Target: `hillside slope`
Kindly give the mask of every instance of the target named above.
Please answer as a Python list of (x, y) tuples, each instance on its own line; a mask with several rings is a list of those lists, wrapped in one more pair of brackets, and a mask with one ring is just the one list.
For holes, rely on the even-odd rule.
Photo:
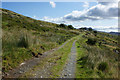
[(95, 31), (84, 31), (83, 29), (83, 34), (76, 43), (78, 55), (77, 62), (77, 66), (76, 77), (79, 78), (87, 78), (85, 77), (90, 78), (118, 78), (119, 76), (119, 70), (120, 70), (119, 66), (118, 62), (119, 64), (119, 57), (120, 49), (118, 43), (119, 45), (118, 40), (118, 36), (116, 35), (112, 35), (108, 33), (101, 32)]
[[(74, 49), (72, 49), (72, 44), (75, 40), (76, 42), (76, 48), (75, 48), (77, 53), (76, 68), (76, 78), (118, 78), (119, 65), (118, 64), (119, 60), (119, 56), (120, 50), (118, 40), (118, 35), (110, 35), (112, 34), (92, 30), (92, 28), (85, 28), (75, 29), (71, 26), (67, 27), (69, 26), (62, 24), (61, 25), (33, 19), (29, 17), (27, 17), (5, 9), (2, 9), (2, 24), (3, 36), (2, 40), (3, 54), (3, 68), (2, 66), (3, 73), (7, 73), (10, 69), (11, 71), (25, 61), (30, 60), (35, 57), (38, 59), (38, 57), (43, 55), (45, 51), (53, 50), (53, 48), (60, 47), (65, 42), (71, 40), (71, 41), (67, 43), (62, 47), (64, 48), (60, 48), (54, 52), (49, 56), (48, 56), (40, 61), (40, 62), (36, 67), (32, 67), (30, 71), (28, 70), (25, 74), (21, 74), (24, 76), (31, 77), (35, 72), (40, 78), (39, 74), (46, 75), (46, 73), (50, 73), (52, 77), (58, 77), (60, 76), (59, 72), (62, 71), (63, 67), (65, 64), (68, 58), (69, 53)], [(47, 65), (47, 67), (40, 68), (43, 63)], [(41, 70), (42, 69), (44, 73), (44, 69), (50, 71), (43, 74)], [(50, 64), (52, 63), (55, 65), (51, 65), (49, 69), (47, 64)], [(78, 37), (74, 38), (72, 38), (76, 36)], [(70, 62), (68, 63), (72, 63), (74, 62)], [(68, 69), (69, 71), (69, 67), (68, 65)], [(19, 74), (19, 69), (18, 72)]]
[(3, 36), (2, 40), (3, 54), (3, 72), (7, 72), (7, 71), (12, 69), (16, 67), (21, 63), (24, 61), (29, 59), (33, 57), (39, 57), (44, 52), (52, 49), (56, 47), (57, 47), (63, 43), (67, 40), (79, 34), (76, 30), (77, 29), (68, 29), (57, 27), (60, 25), (56, 24), (47, 22), (33, 19), (29, 17), (27, 17), (5, 9), (2, 9), (2, 24)]

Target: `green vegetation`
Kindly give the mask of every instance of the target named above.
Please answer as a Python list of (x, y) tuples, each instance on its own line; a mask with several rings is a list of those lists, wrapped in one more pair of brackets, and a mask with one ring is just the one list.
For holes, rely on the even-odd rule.
[[(67, 41), (67, 43), (61, 48), (54, 52), (50, 55), (46, 57), (43, 59), (41, 60), (43, 61), (39, 61), (41, 62), (37, 65), (31, 70), (29, 72), (25, 73), (26, 74), (21, 77), (31, 77), (36, 75), (32, 74), (36, 72), (39, 70), (42, 71), (39, 69), (44, 69), (43, 65), (44, 67), (47, 63), (47, 65), (48, 66), (49, 66), (49, 73), (51, 74), (47, 77), (55, 78), (60, 77), (60, 72), (63, 68), (66, 62), (67, 58), (71, 51), (71, 48), (73, 43), (78, 37), (79, 36), (75, 37)], [(50, 68), (50, 65), (48, 65), (49, 64), (52, 64)]]
[[(88, 31), (90, 30), (86, 31), (81, 30), (81, 32), (85, 33), (79, 38), (79, 39), (76, 43), (78, 55), (77, 61), (77, 65), (76, 76), (78, 78), (117, 78), (118, 76), (118, 55), (119, 51), (117, 50), (118, 48), (117, 36), (114, 35), (114, 36), (107, 33), (102, 32)], [(94, 35), (95, 34), (97, 35)], [(118, 51), (115, 51), (116, 50)]]
[(52, 49), (59, 46), (66, 41), (71, 38), (78, 35), (79, 33), (78, 31), (77, 33), (75, 29), (73, 30), (72, 31), (64, 28), (65, 29), (58, 27), (57, 28), (58, 24), (51, 23), (38, 20), (33, 19), (16, 13), (8, 10), (2, 9), (2, 24), (3, 36), (2, 40), (3, 54), (3, 72), (7, 72), (7, 71), (12, 69), (18, 66), (19, 66), (19, 64), (26, 60), (31, 59), (33, 57), (38, 57), (44, 53), (44, 52)]
[(70, 29), (74, 29), (74, 28), (72, 25), (68, 25), (69, 30)]
[[(76, 77), (79, 78), (117, 78), (118, 72), (118, 55), (120, 51), (120, 49), (118, 46), (118, 36), (109, 34), (107, 33), (96, 31), (91, 28), (86, 28), (86, 27), (78, 29), (79, 30), (75, 29), (72, 25), (58, 24), (56, 24), (38, 20), (33, 19), (29, 17), (24, 16), (8, 10), (2, 9), (2, 29), (3, 33), (2, 42), (3, 55), (2, 56), (3, 66), (2, 68), (3, 72), (7, 72), (18, 66), (23, 62), (33, 57), (37, 57), (41, 56), (44, 52), (60, 46), (61, 45), (65, 42), (69, 40), (71, 40), (63, 47), (56, 51), (51, 55), (45, 58), (40, 61), (40, 64), (36, 65), (34, 69), (34, 70), (38, 70), (35, 68), (42, 68), (42, 66), (46, 64), (44, 63), (50, 62), (54, 64), (50, 69), (51, 75), (52, 78), (57, 77), (59, 77), (59, 73), (62, 69), (66, 61), (71, 49), (73, 41), (77, 39), (76, 45), (77, 49), (77, 62)], [(33, 75), (25, 73), (27, 74), (26, 75), (32, 76)], [(74, 36), (78, 36), (80, 34), (79, 38)]]
[(56, 26), (64, 29), (74, 29), (74, 27), (72, 25), (68, 25), (68, 26), (64, 24), (61, 24)]
[(85, 42), (90, 45), (95, 45), (96, 44), (96, 40), (94, 39), (90, 38)]
[(86, 39), (82, 37), (82, 34), (79, 39), (76, 43), (77, 51), (78, 55), (77, 53), (77, 65), (76, 74), (76, 78), (91, 78), (93, 73), (93, 69), (91, 69), (95, 66), (91, 63), (90, 65), (88, 62), (88, 56), (86, 52), (87, 52), (87, 50), (83, 48), (83, 44), (84, 46), (86, 42)]

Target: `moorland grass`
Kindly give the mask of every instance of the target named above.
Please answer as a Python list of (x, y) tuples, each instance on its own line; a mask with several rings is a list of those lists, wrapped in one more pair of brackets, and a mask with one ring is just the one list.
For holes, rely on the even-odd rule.
[[(79, 78), (117, 78), (118, 76), (118, 53), (115, 53), (114, 48), (117, 48), (118, 47), (117, 43), (112, 42), (115, 41), (117, 41), (116, 38), (117, 40), (116, 36), (110, 35), (105, 33), (97, 32), (97, 35), (92, 35), (95, 34), (91, 32), (91, 34), (87, 34), (87, 35), (85, 34), (81, 37), (79, 39), (76, 43), (77, 50), (78, 54), (77, 65), (76, 77)], [(89, 41), (87, 40), (91, 38), (94, 39), (96, 39), (96, 43), (95, 45), (87, 44), (89, 43), (85, 41)], [(111, 47), (109, 47), (105, 45), (113, 46)], [(99, 38), (96, 38), (97, 37)]]
[(25, 62), (23, 61), (33, 58), (31, 57), (36, 57), (40, 54), (39, 53), (41, 54), (46, 51), (50, 50), (56, 47), (57, 47), (69, 39), (73, 37), (78, 35), (80, 33), (76, 32), (75, 31), (77, 30), (70, 31), (70, 30), (57, 27), (57, 24), (47, 22), (33, 19), (29, 17), (24, 16), (8, 10), (2, 9), (2, 26), (3, 34), (2, 41), (3, 57), (3, 72), (7, 72), (7, 71), (12, 69), (18, 66), (19, 66), (20, 63)]

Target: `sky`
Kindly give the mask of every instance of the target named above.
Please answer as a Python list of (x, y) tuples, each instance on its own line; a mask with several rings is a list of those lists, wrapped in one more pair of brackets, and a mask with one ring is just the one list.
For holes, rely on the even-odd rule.
[(26, 16), (39, 20), (41, 20), (56, 23), (58, 24), (63, 23), (68, 25), (72, 25), (76, 28), (85, 27), (91, 27), (99, 31), (110, 32), (118, 32), (118, 2), (98, 2), (100, 1), (96, 2), (55, 2), (51, 1), (49, 2), (3, 2), (2, 4), (2, 8), (10, 10), (23, 15)]

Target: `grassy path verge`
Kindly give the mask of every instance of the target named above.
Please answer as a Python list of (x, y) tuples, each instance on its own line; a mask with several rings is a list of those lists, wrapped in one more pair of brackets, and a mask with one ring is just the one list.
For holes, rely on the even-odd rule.
[[(91, 66), (92, 67), (92, 64), (91, 64), (90, 63), (88, 64), (88, 53), (86, 52), (87, 50), (83, 46), (87, 45), (85, 43), (86, 42), (86, 39), (82, 37), (82, 35), (79, 37), (78, 41), (76, 41), (76, 47), (77, 47), (77, 64), (76, 64), (76, 78), (94, 78), (95, 77), (95, 78), (98, 78), (98, 76), (94, 73), (93, 69), (89, 68), (89, 66)], [(88, 66), (88, 65), (90, 65)], [(88, 64), (88, 65), (87, 64)]]
[(78, 41), (76, 42), (77, 54), (77, 58), (76, 71), (76, 78), (81, 78), (85, 76), (81, 73), (84, 73), (85, 71), (84, 72), (82, 64), (78, 64), (83, 62), (84, 61), (78, 59), (81, 59), (84, 55), (85, 57), (85, 51), (82, 46), (82, 43), (83, 45), (85, 40), (81, 37), (83, 36), (80, 36)]

